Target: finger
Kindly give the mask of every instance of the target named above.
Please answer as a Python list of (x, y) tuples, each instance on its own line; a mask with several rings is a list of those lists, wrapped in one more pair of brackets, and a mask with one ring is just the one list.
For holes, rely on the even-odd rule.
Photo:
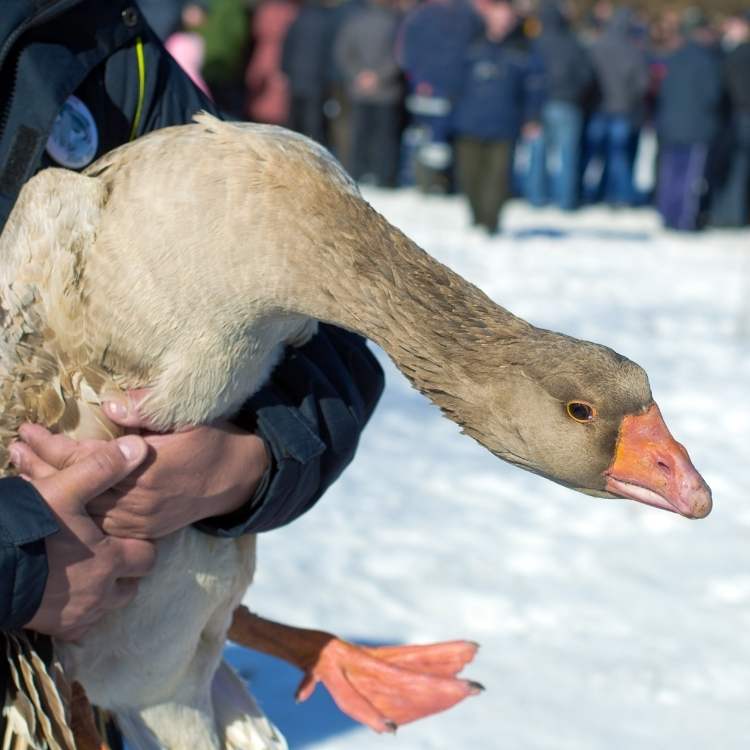
[(118, 578), (141, 578), (152, 571), (156, 561), (156, 547), (152, 542), (135, 539), (121, 539), (113, 538), (111, 542), (118, 545), (121, 556), (121, 563), (117, 566)]
[(106, 614), (106, 610), (99, 603), (96, 606), (88, 609), (75, 618), (75, 623), (69, 626), (64, 628), (59, 636), (57, 630), (55, 633), (55, 638), (59, 637), (64, 640), (69, 641), (76, 641), (80, 639)]
[(19, 432), (21, 439), (46, 463), (59, 469), (63, 469), (75, 461), (75, 455), (79, 445), (76, 441), (64, 435), (55, 435), (40, 425), (27, 423), (20, 427)]
[(11, 462), (22, 476), (29, 481), (33, 479), (43, 479), (51, 476), (57, 472), (57, 469), (44, 461), (27, 445), (21, 442), (16, 442), (11, 445), (9, 450)]
[(124, 537), (133, 536), (132, 534), (122, 533), (116, 533), (118, 525), (117, 518), (122, 514), (118, 512), (118, 505), (122, 499), (122, 495), (115, 489), (111, 489), (96, 497), (87, 505), (87, 512), (91, 519), (105, 535)]
[(87, 508), (89, 515), (96, 519), (100, 519), (108, 515), (115, 509), (122, 498), (122, 494), (115, 489), (112, 489), (105, 492), (96, 497), (88, 504)]
[(79, 626), (65, 630), (65, 631), (55, 633), (55, 638), (63, 641), (72, 642), (76, 642), (82, 638), (94, 623), (84, 626)]
[(99, 449), (67, 468), (50, 477), (36, 483), (38, 491), (48, 500), (62, 502), (76, 501), (84, 504), (106, 491), (130, 473), (145, 459), (148, 449), (144, 441), (138, 436), (128, 435), (103, 444)]
[(131, 578), (121, 578), (116, 581), (112, 591), (104, 606), (108, 610), (118, 609), (127, 606), (136, 596), (138, 589), (138, 580)]
[(144, 402), (151, 392), (151, 389), (134, 389), (119, 397), (104, 401), (102, 405), (107, 416), (114, 422), (125, 427), (136, 428), (154, 431), (159, 431), (159, 427), (146, 417), (140, 413)]
[(114, 512), (100, 517), (93, 516), (92, 520), (105, 535), (118, 538), (124, 538), (140, 540), (153, 540), (169, 533), (171, 529), (162, 532), (145, 518), (127, 513)]

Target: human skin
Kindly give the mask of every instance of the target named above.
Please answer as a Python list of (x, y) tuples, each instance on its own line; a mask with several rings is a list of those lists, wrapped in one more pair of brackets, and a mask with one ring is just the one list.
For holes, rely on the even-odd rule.
[[(121, 401), (104, 404), (108, 417), (124, 427), (142, 431), (142, 436), (130, 435), (111, 442), (96, 440), (75, 441), (65, 435), (54, 435), (39, 425), (25, 424), (20, 429), (20, 441), (11, 446), (12, 461), (21, 474), (33, 483), (59, 518), (61, 531), (46, 540), (50, 574), (39, 611), (26, 627), (61, 638), (76, 639), (109, 610), (126, 604), (135, 596), (138, 579), (152, 568), (154, 554), (152, 541), (208, 517), (230, 513), (245, 504), (261, 480), (270, 460), (263, 440), (224, 421), (164, 434), (147, 431), (151, 425), (138, 414), (138, 404), (147, 392), (137, 390)], [(122, 446), (131, 449), (134, 458), (123, 459)]]
[[(147, 448), (147, 457), (140, 467), (115, 487), (103, 493), (89, 504), (88, 511), (104, 532), (112, 536), (142, 539), (157, 539), (209, 517), (224, 515), (241, 508), (253, 494), (269, 464), (269, 456), (263, 439), (224, 421), (168, 433), (149, 432), (150, 423), (138, 414), (138, 404), (145, 397), (146, 391), (133, 391), (122, 401), (106, 402), (104, 407), (108, 417), (121, 426), (140, 431)], [(21, 471), (32, 478), (40, 478), (74, 463), (103, 445), (105, 441), (93, 440), (75, 441), (63, 435), (54, 435), (37, 425), (24, 425), (21, 430), (21, 442), (13, 446), (21, 462)]]
[(97, 447), (76, 463), (60, 470), (55, 469), (35, 478), (25, 474), (45, 500), (57, 518), (59, 530), (45, 539), (49, 571), (40, 606), (26, 628), (67, 640), (76, 640), (108, 611), (126, 606), (136, 594), (138, 580), (152, 569), (156, 557), (155, 544), (143, 540), (111, 537), (105, 534), (90, 517), (86, 505), (133, 472), (146, 459), (147, 447), (142, 438), (132, 435)]

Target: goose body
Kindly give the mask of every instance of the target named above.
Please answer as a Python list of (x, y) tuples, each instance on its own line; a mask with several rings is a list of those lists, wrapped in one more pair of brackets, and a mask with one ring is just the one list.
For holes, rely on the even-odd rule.
[[(111, 436), (113, 429), (97, 407), (103, 394), (148, 386), (147, 415), (165, 430), (231, 415), (265, 381), (284, 348), (308, 340), (320, 319), (360, 332), (379, 343), (411, 381), (467, 432), (498, 456), (568, 486), (597, 496), (629, 495), (628, 487), (640, 486), (640, 500), (698, 517), (710, 510), (710, 493), (683, 454), (667, 459), (673, 475), (648, 484), (612, 468), (627, 464), (626, 419), (661, 431), (645, 372), (609, 349), (537, 329), (493, 303), (482, 292), (428, 256), (364, 202), (350, 178), (323, 149), (306, 139), (276, 127), (223, 123), (202, 114), (195, 124), (159, 131), (110, 153), (81, 175), (54, 169), (40, 173), (26, 185), (2, 237), (0, 363), (1, 447), (7, 450), (21, 420), (31, 419), (79, 437)], [(255, 538), (224, 541), (186, 528), (159, 542), (157, 565), (130, 606), (107, 616), (77, 644), (55, 644), (68, 676), (82, 682), (94, 704), (111, 710), (136, 747), (197, 748), (281, 748), (282, 741), (220, 658), (231, 616), (253, 577)], [(570, 403), (593, 404), (591, 420), (570, 419)]]

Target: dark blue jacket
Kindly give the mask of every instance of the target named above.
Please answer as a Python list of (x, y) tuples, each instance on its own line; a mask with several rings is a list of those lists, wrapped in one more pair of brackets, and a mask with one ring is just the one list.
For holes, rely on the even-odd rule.
[(604, 114), (627, 118), (634, 126), (640, 127), (645, 115), (645, 103), (650, 81), (648, 61), (645, 51), (633, 40), (633, 12), (626, 7), (616, 10), (603, 33), (590, 47), (589, 51), (596, 73), (600, 100), (598, 108)]
[(539, 53), (544, 67), (546, 96), (548, 100), (583, 106), (591, 94), (595, 79), (594, 69), (587, 52), (579, 42), (565, 17), (561, 11), (557, 0), (547, 0), (539, 9), (539, 20), (541, 24), (541, 32), (536, 42), (536, 48)]
[(398, 45), (399, 62), (406, 75), (410, 89), (414, 90), (422, 84), (429, 84), (434, 95), (454, 100), (459, 94), (462, 82), (462, 66), (467, 46), (481, 28), (481, 21), (466, 0), (427, 0), (410, 11), (402, 24)]
[(750, 41), (745, 41), (728, 53), (723, 64), (724, 82), (733, 115), (750, 115), (750, 73)]
[(322, 100), (326, 97), (334, 81), (338, 78), (334, 57), (334, 49), (337, 32), (348, 13), (346, 6), (330, 6), (316, 1), (304, 3), (297, 17), (290, 27), (285, 38), (282, 53), (281, 67), (288, 79), (291, 92), (293, 96)]
[(544, 83), (541, 59), (524, 40), (515, 36), (500, 42), (491, 41), (483, 35), (471, 42), (465, 57), (463, 86), (455, 110), (454, 126), (457, 135), (485, 140), (516, 140), (524, 122), (539, 120), (544, 94)]
[(722, 119), (723, 90), (721, 61), (716, 51), (697, 42), (689, 41), (666, 59), (666, 75), (662, 83), (657, 104), (657, 124), (659, 136), (663, 143), (676, 145), (711, 144), (718, 134)]
[[(4, 0), (0, 20), (0, 230), (5, 223), (23, 183), (39, 169), (55, 163), (44, 150), (53, 121), (72, 92), (88, 106), (99, 129), (98, 155), (152, 129), (188, 122), (197, 110), (217, 111), (188, 80), (143, 21), (139, 9), (127, 0), (49, 0), (33, 3), (28, 0)], [(235, 420), (239, 426), (256, 431), (265, 441), (272, 456), (272, 466), (249, 504), (230, 516), (203, 522), (199, 527), (211, 534), (233, 536), (272, 529), (290, 522), (311, 507), (351, 460), (360, 434), (383, 389), (383, 373), (361, 337), (324, 324), (306, 347), (289, 350), (265, 387), (252, 398)], [(20, 479), (0, 479), (0, 630), (16, 628), (28, 621), (38, 608), (46, 581), (47, 567), (44, 539), (58, 529), (55, 518), (32, 486)]]

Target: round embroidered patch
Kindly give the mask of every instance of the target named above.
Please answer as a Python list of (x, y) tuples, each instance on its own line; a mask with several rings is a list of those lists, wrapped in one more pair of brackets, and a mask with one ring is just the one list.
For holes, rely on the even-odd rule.
[(55, 120), (46, 146), (46, 150), (50, 157), (63, 167), (78, 169), (88, 165), (93, 159), (96, 154), (98, 146), (98, 130), (92, 114), (87, 106), (77, 96), (71, 95), (65, 102)]

